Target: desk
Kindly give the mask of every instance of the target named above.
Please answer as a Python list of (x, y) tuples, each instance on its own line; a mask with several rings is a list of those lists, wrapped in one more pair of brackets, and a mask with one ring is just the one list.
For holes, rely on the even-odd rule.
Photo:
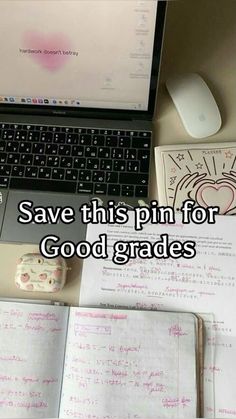
[[(199, 72), (208, 83), (219, 105), (223, 120), (223, 126), (219, 133), (206, 140), (210, 142), (220, 141), (234, 141), (236, 130), (236, 103), (235, 99), (236, 85), (235, 69), (236, 65), (236, 50), (235, 46), (236, 32), (235, 18), (236, 14), (236, 0), (227, 0), (227, 2), (210, 0), (179, 0), (169, 2), (167, 14), (166, 28), (159, 88), (157, 100), (157, 108), (154, 121), (155, 135), (155, 145), (195, 142), (184, 129), (175, 108), (164, 87), (164, 81), (174, 72), (185, 72), (192, 71)], [(37, 246), (27, 245), (20, 245), (0, 244), (0, 296), (4, 297), (33, 298), (51, 299), (52, 297), (59, 301), (64, 301), (70, 304), (78, 304), (82, 262), (76, 257), (67, 263), (73, 269), (69, 272), (66, 288), (61, 292), (53, 295), (47, 294), (36, 294), (22, 292), (16, 289), (13, 280), (16, 267), (16, 260), (24, 253), (35, 251)], [(156, 198), (155, 181), (155, 174), (152, 178), (152, 197)]]

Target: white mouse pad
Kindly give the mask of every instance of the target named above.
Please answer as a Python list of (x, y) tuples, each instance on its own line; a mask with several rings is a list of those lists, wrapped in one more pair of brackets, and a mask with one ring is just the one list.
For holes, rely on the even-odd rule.
[(197, 205), (204, 207), (213, 206), (219, 206), (219, 214), (236, 215), (236, 143), (232, 143), (193, 144), (170, 146), (160, 146), (155, 148), (155, 159), (157, 178), (158, 195), (159, 205), (169, 206), (174, 207), (175, 210), (179, 210), (183, 202), (187, 199), (191, 199), (195, 201)]

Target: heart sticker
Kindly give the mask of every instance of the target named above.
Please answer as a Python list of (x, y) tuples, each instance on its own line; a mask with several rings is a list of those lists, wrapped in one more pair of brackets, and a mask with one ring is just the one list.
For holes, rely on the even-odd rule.
[(66, 36), (62, 34), (45, 34), (35, 31), (27, 32), (24, 36), (24, 48), (35, 52), (30, 52), (29, 56), (43, 68), (49, 71), (56, 71), (63, 67), (67, 61), (71, 57), (63, 53), (63, 51), (68, 51), (70, 48), (70, 43)]
[(196, 195), (196, 198), (199, 205), (206, 208), (209, 206), (218, 206), (220, 209), (219, 214), (225, 214), (229, 210), (234, 200), (235, 196), (235, 189), (227, 183), (216, 184), (212, 185), (206, 183), (199, 188)]

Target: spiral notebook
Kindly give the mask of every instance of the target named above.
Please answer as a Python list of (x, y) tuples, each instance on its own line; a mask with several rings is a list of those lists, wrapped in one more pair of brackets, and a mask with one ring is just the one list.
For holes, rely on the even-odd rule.
[(189, 144), (181, 145), (160, 146), (155, 148), (155, 158), (159, 205), (170, 206), (178, 211), (185, 200), (190, 199), (194, 200), (197, 205), (207, 208), (209, 206), (219, 206), (219, 214), (236, 215), (236, 143), (232, 142), (228, 143)]
[(102, 419), (107, 418), (126, 419), (140, 418), (144, 419), (169, 418), (187, 418), (200, 417), (202, 404), (201, 384), (202, 370), (202, 322), (195, 314), (186, 313), (163, 312), (84, 308), (2, 301), (0, 305), (0, 418), (72, 418), (86, 419), (91, 418)]

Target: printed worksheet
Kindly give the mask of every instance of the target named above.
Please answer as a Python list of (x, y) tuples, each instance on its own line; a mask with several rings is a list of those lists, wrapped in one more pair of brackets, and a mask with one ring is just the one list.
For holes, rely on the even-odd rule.
[[(80, 304), (84, 306), (125, 306), (139, 309), (193, 311), (197, 313), (209, 313), (213, 314), (213, 319), (207, 323), (206, 332), (206, 350), (213, 352), (214, 356), (208, 354), (205, 366), (205, 384), (209, 386), (208, 393), (211, 397), (205, 397), (205, 417), (236, 418), (236, 378), (233, 367), (236, 360), (236, 328), (235, 324), (236, 312), (235, 308), (236, 294), (235, 284), (236, 276), (235, 269), (236, 247), (236, 218), (227, 216), (217, 216), (215, 224), (205, 224), (201, 226), (193, 224), (183, 225), (179, 217), (174, 225), (159, 225), (147, 224), (142, 231), (136, 232), (133, 228), (134, 221), (131, 214), (129, 223), (124, 225), (90, 225), (88, 229), (87, 240), (93, 242), (98, 239), (99, 234), (107, 234), (109, 258), (104, 260), (98, 260), (91, 257), (84, 261), (80, 299)], [(146, 259), (134, 258), (124, 265), (117, 265), (112, 262), (113, 245), (116, 241), (145, 240), (153, 242), (160, 240), (160, 234), (168, 234), (170, 241), (176, 240), (183, 241), (189, 240), (196, 241), (196, 256), (191, 259), (155, 259)], [(215, 403), (212, 399), (212, 384), (215, 390)]]

